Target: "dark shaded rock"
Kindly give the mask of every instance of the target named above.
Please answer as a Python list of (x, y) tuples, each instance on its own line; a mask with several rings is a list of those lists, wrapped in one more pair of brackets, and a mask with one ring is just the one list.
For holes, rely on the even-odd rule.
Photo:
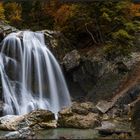
[(139, 134), (140, 132), (140, 97), (133, 105), (132, 107), (131, 105), (130, 115), (132, 122), (132, 126), (136, 134)]
[(110, 121), (104, 121), (102, 122), (102, 126), (95, 129), (98, 130), (99, 134), (105, 136), (116, 134), (118, 135), (123, 134), (127, 134), (128, 136), (132, 136), (132, 132), (130, 128), (129, 123), (127, 124), (128, 123), (122, 120), (116, 121), (118, 120), (112, 120), (114, 121), (108, 120)]
[[(106, 100), (110, 99), (114, 96), (116, 92), (121, 86), (127, 77), (129, 77), (129, 73), (134, 70), (134, 66), (136, 66), (138, 61), (140, 61), (140, 53), (136, 52), (132, 53), (130, 58), (118, 58), (117, 60), (113, 61), (107, 61), (103, 56), (98, 53), (90, 53), (90, 55), (86, 55), (86, 54), (80, 52), (80, 64), (76, 67), (71, 70), (66, 72), (66, 77), (70, 91), (72, 97), (76, 100), (77, 98), (82, 96), (83, 97), (87, 99), (85, 100), (97, 102), (101, 100)], [(91, 49), (88, 50), (91, 51)]]
[(0, 117), (3, 116), (3, 109), (4, 105), (3, 101), (0, 101)]
[(61, 140), (62, 140), (71, 139), (66, 137), (62, 136), (58, 138)]
[(121, 61), (120, 61), (116, 63), (118, 72), (120, 73), (124, 73), (129, 71), (128, 67)]
[(113, 91), (117, 88), (122, 78), (116, 71), (115, 73), (115, 64), (113, 64), (105, 60), (104, 58), (95, 56), (91, 58), (88, 58), (81, 55), (80, 62), (79, 66), (71, 70), (66, 72), (66, 77), (70, 91), (72, 97), (76, 99), (81, 96), (90, 101), (92, 101), (96, 102), (101, 99), (105, 99), (111, 96), (112, 96)]
[(0, 42), (4, 39), (5, 35), (1, 30), (0, 33)]
[(119, 135), (123, 133), (124, 134), (129, 134), (127, 135), (132, 136), (132, 132), (130, 131), (125, 130), (127, 131), (124, 130), (120, 130), (106, 129), (98, 129), (99, 133), (100, 134), (105, 136), (110, 135), (116, 134)]

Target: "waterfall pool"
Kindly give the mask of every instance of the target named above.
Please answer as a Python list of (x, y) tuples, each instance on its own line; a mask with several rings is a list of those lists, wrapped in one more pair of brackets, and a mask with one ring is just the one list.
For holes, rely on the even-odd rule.
[[(53, 129), (43, 130), (35, 132), (35, 139), (90, 139), (99, 138), (99, 135), (97, 131), (93, 129), (82, 129), (66, 128), (56, 128), (58, 129)], [(3, 137), (10, 132), (12, 131), (0, 131), (0, 137)]]
[(51, 129), (39, 131), (36, 132), (35, 137), (38, 139), (91, 139), (98, 138), (99, 136), (98, 131), (97, 131), (93, 129), (82, 129), (66, 128), (59, 128), (55, 129)]

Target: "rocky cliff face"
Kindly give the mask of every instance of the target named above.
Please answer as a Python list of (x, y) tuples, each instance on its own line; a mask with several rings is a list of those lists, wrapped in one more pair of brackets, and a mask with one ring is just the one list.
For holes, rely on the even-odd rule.
[[(139, 131), (139, 110), (140, 76), (140, 52), (133, 52), (129, 58), (118, 58), (112, 61), (107, 60), (98, 48), (95, 52), (95, 48), (89, 48), (85, 50), (78, 50), (74, 49), (67, 53), (66, 47), (70, 45), (65, 37), (61, 33), (53, 31), (43, 30), (46, 39), (46, 43), (51, 50), (58, 59), (66, 78), (72, 99), (75, 101), (79, 101), (81, 102), (86, 101), (91, 101), (96, 105), (92, 111), (87, 112), (87, 108), (83, 109), (84, 107), (80, 104), (77, 110), (77, 106), (71, 107), (70, 109), (62, 110), (59, 114), (59, 125), (63, 127), (71, 127), (74, 123), (74, 127), (78, 128), (80, 122), (81, 128), (92, 128), (97, 125), (101, 125), (97, 117), (100, 116), (102, 120), (106, 120), (110, 121), (113, 118), (121, 117), (123, 116), (127, 117), (128, 122), (132, 120), (133, 127)], [(0, 22), (0, 37), (1, 41), (5, 35), (11, 32), (15, 32), (19, 30)], [(109, 132), (101, 128), (101, 132), (106, 133), (112, 133), (109, 127)], [(113, 130), (113, 133), (120, 133), (120, 131)], [(86, 118), (89, 114), (89, 120)], [(1, 110), (2, 113), (2, 107)]]
[(130, 58), (120, 58), (114, 61), (109, 61), (105, 59), (103, 55), (100, 55), (100, 53), (94, 53), (90, 52), (93, 50), (90, 50), (83, 54), (81, 54), (81, 52), (77, 50), (74, 50), (68, 53), (67, 53), (63, 59), (63, 66), (68, 83), (70, 91), (70, 92), (74, 98), (84, 97), (85, 98), (92, 101), (97, 102), (102, 99), (107, 99), (111, 98), (115, 95), (117, 90), (122, 87), (122, 83), (124, 83), (131, 72), (136, 65), (139, 60), (140, 62), (140, 53), (136, 52), (132, 54)]
[[(45, 30), (43, 30), (46, 39), (46, 43), (51, 50), (58, 59), (61, 65), (67, 80), (68, 86), (71, 94), (74, 99), (80, 98), (81, 99), (83, 98), (87, 100), (91, 100), (95, 102), (97, 102), (101, 99), (108, 99), (113, 97), (116, 92), (127, 78), (127, 77), (135, 65), (136, 65), (137, 61), (140, 61), (140, 53), (132, 53), (131, 58), (118, 58), (117, 60), (111, 61), (106, 60), (106, 59), (103, 54), (100, 53), (100, 51), (95, 53), (95, 49), (94, 48), (90, 48), (85, 51), (83, 50), (73, 50), (70, 52), (66, 53), (66, 48), (71, 46), (68, 41), (60, 32)], [(1, 35), (0, 36), (1, 40), (7, 34), (18, 31), (19, 30), (2, 22), (0, 22), (0, 31)]]
[(1, 21), (0, 22), (0, 43), (6, 35), (12, 32), (15, 32), (19, 30), (17, 29), (16, 28), (9, 25)]

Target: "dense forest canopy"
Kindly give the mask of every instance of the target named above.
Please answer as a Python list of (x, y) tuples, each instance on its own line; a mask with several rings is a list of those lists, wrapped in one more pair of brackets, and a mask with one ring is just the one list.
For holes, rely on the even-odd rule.
[(23, 1), (15, 0), (8, 0), (6, 1), (0, 2), (0, 20), (4, 20), (10, 24), (20, 29), (26, 29), (39, 30), (44, 29), (57, 30), (62, 32), (70, 41), (72, 45), (78, 47), (78, 42), (82, 41), (86, 46), (90, 45), (97, 46), (105, 46), (103, 50), (109, 55), (109, 57), (113, 56), (124, 55), (128, 55), (131, 49), (134, 45), (135, 36), (134, 35), (137, 30), (138, 30), (139, 26), (139, 18), (137, 17), (139, 14), (139, 7), (134, 5), (131, 0), (116, 1), (112, 0), (91, 2), (85, 3), (87, 2), (81, 3), (65, 3), (59, 0), (27, 0)]

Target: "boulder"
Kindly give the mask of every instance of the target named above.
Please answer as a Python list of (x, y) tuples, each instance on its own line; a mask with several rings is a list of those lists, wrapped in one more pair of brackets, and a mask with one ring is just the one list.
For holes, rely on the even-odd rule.
[(63, 64), (66, 70), (67, 71), (72, 70), (74, 68), (79, 66), (80, 62), (80, 55), (78, 51), (76, 50), (74, 50), (72, 51), (68, 53), (67, 53), (63, 59)]
[(54, 114), (50, 111), (44, 110), (39, 110), (41, 109), (33, 111), (31, 113), (24, 115), (17, 116), (15, 115), (8, 115), (0, 118), (0, 129), (3, 130), (19, 130), (23, 128), (28, 127), (33, 128), (31, 129), (36, 130), (50, 128), (56, 128), (56, 126), (57, 122), (56, 122)]
[(17, 130), (24, 127), (25, 126), (26, 128), (27, 124), (24, 119), (24, 116), (9, 115), (7, 115), (5, 116), (0, 118), (0, 129), (3, 130), (9, 130), (10, 131)]
[(41, 129), (51, 128), (55, 128), (57, 127), (57, 123), (55, 119), (55, 115), (50, 111), (46, 110), (39, 110), (41, 109), (34, 111), (24, 116), (26, 121), (27, 123), (28, 121), (28, 126), (33, 128), (34, 129), (38, 129), (36, 130)]
[(82, 129), (89, 128), (94, 128), (98, 126), (100, 126), (99, 114), (95, 113), (92, 112), (93, 104), (88, 102), (89, 103), (74, 103), (70, 108), (66, 108), (60, 111), (58, 115), (58, 125), (59, 127), (76, 128), (84, 128)]

